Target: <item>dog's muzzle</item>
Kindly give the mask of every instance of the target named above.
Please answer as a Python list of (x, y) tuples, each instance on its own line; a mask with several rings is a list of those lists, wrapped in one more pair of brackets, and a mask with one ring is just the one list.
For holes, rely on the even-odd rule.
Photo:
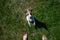
[(33, 23), (34, 23), (32, 16), (31, 18), (30, 16), (30, 21), (28, 22)]
[(30, 23), (34, 23), (34, 21), (29, 21)]

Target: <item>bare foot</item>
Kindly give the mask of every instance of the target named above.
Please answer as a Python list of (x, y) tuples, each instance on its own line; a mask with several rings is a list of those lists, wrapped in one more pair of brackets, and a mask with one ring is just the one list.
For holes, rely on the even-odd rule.
[(28, 36), (27, 38), (27, 34), (24, 34), (23, 36), (23, 40), (27, 40)]
[(47, 40), (47, 38), (45, 34), (42, 35), (42, 40)]

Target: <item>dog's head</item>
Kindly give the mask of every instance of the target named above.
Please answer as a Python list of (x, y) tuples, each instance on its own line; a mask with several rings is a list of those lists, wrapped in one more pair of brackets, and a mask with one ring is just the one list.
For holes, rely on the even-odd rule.
[(28, 8), (27, 10), (26, 8), (24, 13), (27, 15), (32, 14), (32, 9)]

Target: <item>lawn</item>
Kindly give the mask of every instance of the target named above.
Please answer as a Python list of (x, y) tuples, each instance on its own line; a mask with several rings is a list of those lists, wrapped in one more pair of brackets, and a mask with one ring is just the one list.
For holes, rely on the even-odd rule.
[[(41, 40), (43, 34), (45, 34), (47, 36), (48, 40), (60, 40), (60, 0), (0, 0), (0, 40), (22, 40), (23, 34), (27, 33), (28, 35), (28, 40)], [(25, 15), (24, 11), (26, 8), (30, 8), (30, 6), (33, 10), (33, 15), (37, 21), (38, 23), (38, 25), (36, 26), (29, 27), (27, 22), (25, 18)]]

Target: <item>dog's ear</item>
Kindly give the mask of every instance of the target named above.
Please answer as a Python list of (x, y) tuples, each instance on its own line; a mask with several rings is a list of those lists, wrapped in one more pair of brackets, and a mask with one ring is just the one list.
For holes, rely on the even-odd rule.
[(24, 12), (25, 14), (26, 16), (27, 14), (27, 10), (26, 8)]
[(32, 9), (28, 9), (31, 11), (32, 13)]
[(27, 13), (27, 10), (25, 9), (24, 13)]

